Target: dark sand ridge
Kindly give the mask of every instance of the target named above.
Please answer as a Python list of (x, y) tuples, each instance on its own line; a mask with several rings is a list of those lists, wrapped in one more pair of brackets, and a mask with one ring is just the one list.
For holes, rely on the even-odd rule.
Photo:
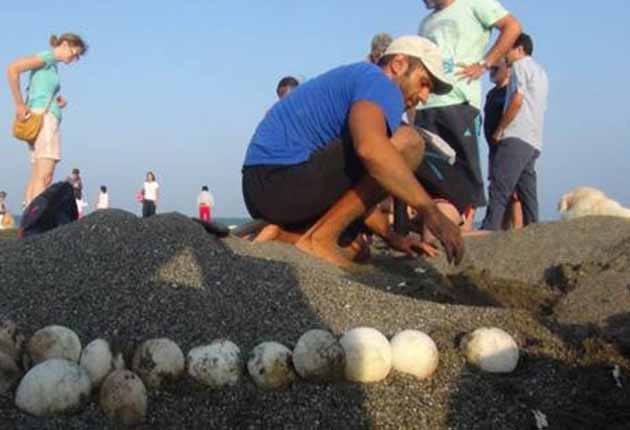
[[(619, 280), (624, 276), (599, 267), (630, 256), (630, 249), (622, 247), (630, 235), (630, 224), (604, 218), (531, 228), (526, 231), (469, 241), (465, 272), (446, 277), (425, 262), (403, 260), (381, 253), (373, 264), (346, 273), (277, 244), (255, 246), (235, 238), (220, 241), (206, 234), (201, 227), (178, 215), (164, 215), (146, 220), (115, 210), (101, 212), (33, 240), (0, 242), (0, 316), (13, 318), (27, 336), (47, 324), (63, 324), (77, 331), (84, 345), (98, 336), (113, 340), (128, 354), (145, 338), (168, 336), (185, 350), (223, 336), (237, 343), (245, 353), (262, 340), (277, 340), (292, 347), (302, 333), (311, 328), (326, 328), (339, 335), (348, 328), (369, 325), (390, 336), (405, 328), (424, 330), (433, 336), (441, 352), (439, 372), (429, 381), (420, 381), (394, 372), (382, 383), (370, 385), (345, 384), (313, 385), (298, 381), (286, 392), (264, 393), (247, 380), (232, 389), (213, 391), (184, 380), (162, 390), (151, 391), (147, 428), (332, 428), (521, 429), (534, 428), (533, 409), (545, 412), (552, 428), (626, 428), (630, 418), (630, 364), (623, 352), (623, 317), (608, 303), (591, 303), (593, 298), (578, 296), (585, 282), (603, 297), (623, 288), (595, 282), (600, 274)], [(498, 326), (513, 334), (523, 348), (519, 368), (511, 375), (486, 375), (469, 368), (456, 346), (461, 334), (484, 325)], [(0, 428), (39, 428), (60, 429), (107, 428), (108, 421), (93, 402), (77, 416), (43, 419), (26, 416), (15, 408), (11, 398), (0, 398)], [(624, 387), (618, 389), (612, 376), (613, 365), (621, 365)], [(602, 321), (615, 320), (619, 337), (611, 337)], [(587, 305), (599, 317), (580, 322)], [(583, 274), (572, 266), (590, 267)], [(512, 261), (518, 267), (512, 273), (507, 269)], [(547, 284), (544, 272), (554, 273)], [(585, 251), (574, 251), (581, 243)]]

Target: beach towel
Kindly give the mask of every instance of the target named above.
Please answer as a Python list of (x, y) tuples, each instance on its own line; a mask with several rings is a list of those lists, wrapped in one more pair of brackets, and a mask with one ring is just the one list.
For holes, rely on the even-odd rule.
[(21, 223), (18, 232), (18, 237), (25, 238), (46, 232), (59, 226), (67, 224), (78, 219), (78, 213), (72, 185), (65, 181), (63, 182), (58, 182), (50, 186), (30, 203), (25, 209), (23, 213)]

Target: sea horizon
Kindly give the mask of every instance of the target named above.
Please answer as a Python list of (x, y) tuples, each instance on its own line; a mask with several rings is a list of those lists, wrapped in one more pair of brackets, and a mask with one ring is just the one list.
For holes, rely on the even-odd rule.
[[(238, 227), (251, 221), (253, 219), (249, 217), (228, 216), (226, 217), (219, 217), (213, 218), (213, 221), (224, 225), (229, 227), (234, 226)], [(21, 221), (22, 215), (14, 215), (15, 225), (19, 226)], [(89, 216), (89, 215), (94, 212), (90, 212), (85, 216)], [(187, 216), (190, 216), (190, 214), (183, 214)], [(163, 213), (168, 213), (167, 211)]]

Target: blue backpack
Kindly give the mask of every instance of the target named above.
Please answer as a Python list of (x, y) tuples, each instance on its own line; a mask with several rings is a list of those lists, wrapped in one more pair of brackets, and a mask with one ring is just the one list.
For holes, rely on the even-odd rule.
[(75, 199), (72, 185), (67, 182), (57, 182), (49, 187), (32, 201), (24, 210), (18, 232), (18, 237), (23, 238), (43, 233), (62, 225), (70, 223), (78, 219), (78, 211)]

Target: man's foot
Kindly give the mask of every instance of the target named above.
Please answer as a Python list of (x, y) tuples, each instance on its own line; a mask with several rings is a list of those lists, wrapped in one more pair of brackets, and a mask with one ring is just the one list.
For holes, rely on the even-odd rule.
[(291, 244), (295, 244), (301, 237), (302, 233), (298, 233), (290, 231), (284, 229), (278, 225), (273, 224), (269, 224), (262, 229), (255, 238), (252, 242), (257, 242), (278, 241)]
[(368, 238), (365, 234), (359, 234), (348, 246), (344, 247), (340, 247), (341, 250), (346, 257), (352, 261), (362, 263), (368, 261), (371, 255), (370, 248), (370, 244)]
[(252, 242), (265, 242), (275, 240), (280, 234), (280, 228), (278, 225), (270, 224), (261, 229)]
[(340, 247), (334, 242), (336, 241), (317, 239), (311, 234), (306, 234), (295, 243), (295, 247), (308, 254), (326, 261), (342, 268), (347, 268), (352, 266), (352, 260), (344, 255), (344, 253)]

